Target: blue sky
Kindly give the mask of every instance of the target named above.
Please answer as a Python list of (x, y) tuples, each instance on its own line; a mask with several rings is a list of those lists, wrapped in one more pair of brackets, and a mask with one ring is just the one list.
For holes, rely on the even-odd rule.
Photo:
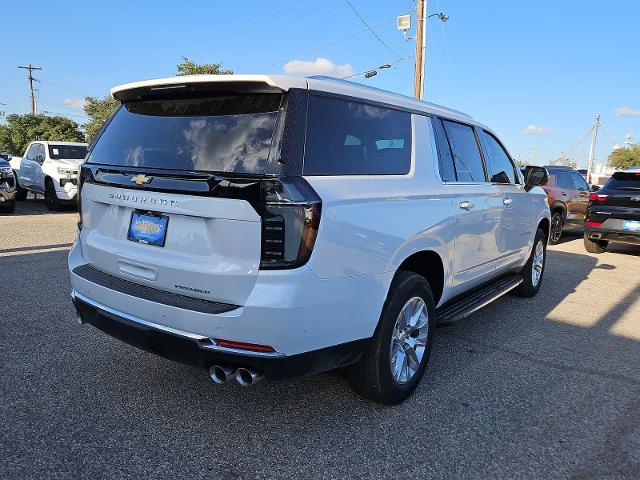
[[(4, 33), (0, 55), (0, 100), (6, 113), (26, 113), (29, 109), (26, 72), (15, 67), (31, 63), (45, 68), (38, 73), (39, 109), (68, 115), (82, 123), (82, 109), (72, 105), (87, 95), (104, 96), (111, 86), (129, 81), (172, 75), (183, 54), (199, 62), (221, 62), (238, 73), (255, 72), (282, 73), (285, 69), (299, 71), (312, 67), (331, 73), (360, 72), (414, 53), (414, 43), (405, 41), (395, 25), (395, 16), (412, 9), (415, 3), (409, 0), (351, 0), (362, 16), (372, 25), (394, 54), (367, 31), (344, 0), (283, 0), (235, 2), (188, 0), (179, 3), (158, 1), (52, 2), (33, 0), (26, 2), (9, 2), (3, 6)], [(588, 1), (568, 0), (507, 1), (428, 0), (429, 13), (443, 11), (451, 17), (445, 25), (436, 18), (429, 19), (427, 55), (426, 99), (465, 111), (495, 129), (516, 158), (526, 160), (534, 150), (537, 163), (545, 163), (567, 152), (582, 165), (586, 165), (588, 141), (575, 145), (593, 123), (596, 113), (602, 114), (602, 122), (619, 142), (630, 131), (640, 143), (640, 41), (637, 34), (640, 4), (637, 0)], [(356, 80), (411, 96), (412, 92), (413, 59), (408, 59), (368, 80), (356, 76)], [(603, 162), (616, 141), (601, 129), (597, 159)], [(356, 35), (327, 47), (314, 49), (352, 34)], [(530, 125), (536, 133), (522, 133)]]

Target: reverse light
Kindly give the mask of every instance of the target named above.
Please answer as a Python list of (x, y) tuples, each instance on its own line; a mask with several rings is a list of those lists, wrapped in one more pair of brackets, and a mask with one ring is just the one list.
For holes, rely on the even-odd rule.
[(277, 351), (273, 347), (265, 345), (256, 344), (222, 339), (217, 339), (213, 339), (219, 347), (229, 348), (243, 350), (268, 353)]
[(260, 269), (279, 269), (296, 268), (305, 264), (309, 259), (313, 250), (318, 231), (321, 213), (321, 200), (311, 186), (302, 178), (282, 179), (263, 182), (264, 211), (262, 215), (262, 248)]
[(589, 201), (603, 201), (607, 199), (609, 195), (605, 194), (594, 193), (590, 193), (589, 197)]

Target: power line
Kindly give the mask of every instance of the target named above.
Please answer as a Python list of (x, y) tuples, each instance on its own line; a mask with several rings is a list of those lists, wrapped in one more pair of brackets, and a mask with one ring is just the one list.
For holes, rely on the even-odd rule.
[[(341, 77), (341, 79), (347, 79), (365, 74), (372, 71), (377, 70), (382, 67), (377, 67), (373, 68), (356, 73)], [(393, 67), (399, 63), (408, 59), (413, 58), (414, 58), (414, 55), (408, 55), (410, 56), (401, 57), (388, 64), (389, 65), (383, 68), (389, 68)]]
[(624, 143), (619, 140), (605, 125), (601, 123), (601, 126), (606, 133), (611, 137), (616, 144), (620, 144)]
[[(272, 67), (292, 58), (310, 54), (338, 44), (369, 31), (368, 27), (328, 42), (319, 46), (307, 50), (301, 51), (281, 60), (268, 64), (266, 64), (251, 68), (245, 71), (250, 72), (264, 68)], [(396, 20), (396, 16), (393, 16), (373, 25), (372, 28), (376, 28)], [(406, 14), (411, 13), (415, 8), (404, 13)]]
[(375, 32), (358, 12), (353, 5), (350, 0), (345, 0), (347, 4), (348, 4), (355, 14), (360, 20), (384, 47), (394, 54), (394, 55), (399, 56), (399, 54), (395, 51)]

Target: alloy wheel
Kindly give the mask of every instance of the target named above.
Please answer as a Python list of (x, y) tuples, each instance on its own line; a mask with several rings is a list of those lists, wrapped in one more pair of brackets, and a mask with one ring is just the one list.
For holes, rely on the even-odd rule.
[(404, 384), (410, 381), (419, 369), (425, 353), (429, 331), (429, 316), (426, 304), (421, 297), (412, 297), (405, 303), (398, 316), (392, 334), (390, 350), (390, 367), (393, 378), (397, 383)]
[(532, 264), (531, 275), (532, 280), (532, 284), (534, 287), (537, 286), (541, 278), (544, 266), (544, 256), (545, 254), (543, 241), (539, 240), (535, 248)]
[(562, 234), (563, 223), (561, 214), (553, 214), (551, 221), (551, 226), (550, 231), (551, 229), (550, 237), (551, 243), (555, 244), (558, 243)]

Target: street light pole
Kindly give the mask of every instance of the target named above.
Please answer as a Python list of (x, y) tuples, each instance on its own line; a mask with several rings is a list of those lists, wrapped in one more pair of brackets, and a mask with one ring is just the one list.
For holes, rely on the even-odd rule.
[(414, 72), (414, 96), (420, 99), (424, 99), (425, 72), (426, 60), (427, 32), (427, 19), (436, 16), (443, 22), (446, 22), (450, 17), (442, 12), (427, 15), (427, 0), (418, 0), (417, 9), (417, 15), (418, 19), (415, 39), (416, 41), (415, 67)]
[(426, 12), (427, 4), (426, 0), (418, 0), (417, 7), (417, 25), (415, 38), (416, 42), (415, 64), (414, 71), (414, 96), (419, 99), (424, 98), (424, 56), (426, 49)]
[(596, 117), (594, 125), (592, 131), (592, 138), (590, 146), (588, 162), (587, 175), (587, 181), (591, 186), (591, 181), (592, 171), (594, 166), (593, 163), (595, 158), (595, 154), (597, 138), (598, 130), (601, 125), (600, 120), (600, 116), (599, 113)]

